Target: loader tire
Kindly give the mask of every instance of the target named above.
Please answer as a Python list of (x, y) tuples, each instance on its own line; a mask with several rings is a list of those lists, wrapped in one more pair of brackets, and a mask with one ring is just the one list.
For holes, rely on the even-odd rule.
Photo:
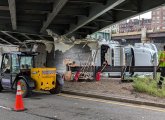
[(22, 97), (25, 98), (29, 96), (30, 94), (30, 92), (28, 88), (29, 88), (28, 85), (24, 79), (21, 79), (17, 81), (21, 83)]
[(3, 89), (3, 88), (0, 82), (0, 93)]
[(61, 93), (62, 89), (62, 86), (60, 85), (58, 81), (56, 81), (56, 87), (48, 91), (52, 94), (57, 94)]

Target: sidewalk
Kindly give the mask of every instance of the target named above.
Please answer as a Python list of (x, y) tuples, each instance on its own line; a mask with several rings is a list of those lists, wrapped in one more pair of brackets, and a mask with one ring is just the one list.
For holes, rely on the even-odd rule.
[[(137, 93), (132, 91), (133, 87), (132, 89), (130, 86), (131, 83), (123, 83), (121, 84), (117, 81), (119, 80), (103, 80), (99, 83), (93, 82), (65, 82), (65, 87), (64, 85), (63, 93), (74, 95), (89, 97), (101, 99), (122, 102), (135, 104), (152, 106), (157, 107), (165, 108), (165, 100), (164, 98), (160, 98), (147, 95), (143, 93)], [(116, 86), (116, 88), (113, 87)]]

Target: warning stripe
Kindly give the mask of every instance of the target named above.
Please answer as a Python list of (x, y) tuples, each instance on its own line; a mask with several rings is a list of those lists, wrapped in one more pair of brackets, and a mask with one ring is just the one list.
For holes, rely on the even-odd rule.
[(19, 85), (17, 85), (17, 90), (21, 90), (21, 86)]
[(17, 91), (17, 95), (22, 95), (22, 92), (21, 91)]

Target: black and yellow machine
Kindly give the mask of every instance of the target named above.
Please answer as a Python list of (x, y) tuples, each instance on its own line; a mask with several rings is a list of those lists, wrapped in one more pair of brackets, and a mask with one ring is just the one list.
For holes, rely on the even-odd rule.
[(0, 77), (1, 75), (0, 82), (0, 91), (7, 89), (16, 90), (17, 81), (18, 82), (22, 83), (21, 84), (22, 93), (23, 97), (27, 97), (31, 94), (32, 90), (41, 91), (48, 91), (52, 94), (57, 94), (61, 92), (64, 82), (61, 75), (57, 73), (56, 72), (56, 68), (52, 68), (42, 67), (36, 68), (35, 65), (35, 57), (39, 54), (36, 52), (12, 52), (8, 53), (4, 53), (2, 56), (1, 69)]

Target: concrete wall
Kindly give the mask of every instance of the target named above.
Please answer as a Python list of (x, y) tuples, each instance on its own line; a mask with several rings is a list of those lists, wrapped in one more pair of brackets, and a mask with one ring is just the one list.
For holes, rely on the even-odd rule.
[[(87, 45), (84, 44), (86, 43), (81, 43), (83, 44), (68, 45), (70, 46), (66, 45), (56, 44), (55, 49), (55, 51), (51, 51), (51, 53), (48, 53), (47, 58), (47, 60), (50, 60), (46, 62), (48, 63), (46, 64), (50, 67), (52, 66), (56, 67), (58, 72), (65, 72), (66, 70), (66, 65), (64, 64), (64, 60), (69, 59), (72, 61), (75, 61), (77, 65), (83, 64), (87, 61), (88, 57), (92, 55), (91, 48)], [(60, 48), (60, 49), (57, 48), (61, 47)], [(54, 56), (55, 53), (55, 58)], [(66, 49), (67, 48), (69, 49)]]
[(46, 64), (46, 58), (47, 54), (46, 47), (44, 44), (38, 44), (38, 46), (36, 50), (36, 52), (39, 52), (39, 55), (35, 57), (35, 64), (36, 66), (34, 67), (43, 67), (44, 65), (45, 62)]

